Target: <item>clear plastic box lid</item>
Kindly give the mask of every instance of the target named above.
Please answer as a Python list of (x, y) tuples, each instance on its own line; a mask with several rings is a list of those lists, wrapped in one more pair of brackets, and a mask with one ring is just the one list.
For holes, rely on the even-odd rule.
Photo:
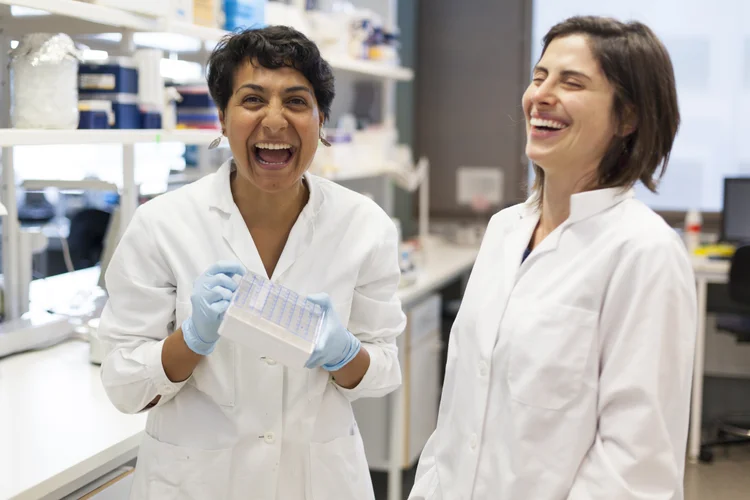
[(260, 275), (249, 271), (241, 280), (232, 301), (232, 306), (240, 309), (254, 317), (259, 318), (279, 326), (290, 333), (310, 343), (315, 342), (324, 317), (324, 311), (321, 306), (310, 301), (290, 289), (275, 283)]

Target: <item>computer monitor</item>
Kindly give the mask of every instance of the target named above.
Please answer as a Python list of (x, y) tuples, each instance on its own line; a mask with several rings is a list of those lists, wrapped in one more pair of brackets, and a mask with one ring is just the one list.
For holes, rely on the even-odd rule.
[(725, 178), (724, 183), (723, 215), (722, 220), (722, 228), (721, 241), (734, 244), (750, 244), (750, 177), (741, 177), (739, 178)]

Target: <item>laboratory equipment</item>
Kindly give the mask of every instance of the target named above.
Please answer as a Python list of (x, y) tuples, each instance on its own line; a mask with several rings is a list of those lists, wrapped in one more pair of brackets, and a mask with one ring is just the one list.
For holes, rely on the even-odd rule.
[(140, 49), (135, 52), (134, 59), (137, 64), (138, 88), (138, 102), (141, 115), (141, 129), (160, 129), (162, 125), (162, 118), (166, 104), (164, 79), (161, 74), (162, 51), (157, 49)]
[(248, 272), (242, 279), (219, 329), (220, 336), (253, 349), (265, 356), (292, 368), (302, 368), (312, 354), (325, 317), (324, 309), (306, 298), (279, 284), (275, 283), (256, 273)]
[(88, 321), (88, 341), (90, 346), (89, 359), (92, 364), (101, 365), (105, 355), (104, 350), (98, 335), (99, 318), (94, 318)]
[(739, 177), (737, 178), (726, 178), (724, 186), (723, 215), (722, 220), (721, 241), (727, 243), (740, 244), (750, 244), (750, 204), (750, 177)]
[(115, 121), (115, 116), (113, 110), (111, 101), (103, 100), (81, 100), (78, 102), (79, 114), (79, 129), (107, 129), (114, 125)]
[(137, 129), (141, 127), (141, 117), (138, 100), (139, 79), (137, 65), (134, 59), (125, 57), (112, 57), (102, 61), (86, 62), (80, 64), (78, 93), (82, 98), (93, 100), (107, 100), (111, 102), (115, 117), (114, 129)]
[(225, 18), (224, 29), (229, 31), (233, 31), (239, 28), (261, 28), (265, 26), (265, 10), (266, 0), (223, 0), (224, 14)]
[(192, 0), (193, 4), (193, 22), (197, 25), (213, 28), (217, 28), (224, 23), (222, 21), (223, 15), (222, 0)]
[(76, 129), (79, 121), (76, 79), (78, 71), (78, 53), (71, 38), (64, 34), (33, 33), (24, 36), (10, 55), (11, 88), (12, 92), (11, 107), (12, 126), (16, 128)]
[(218, 112), (206, 85), (199, 85), (197, 86), (180, 86), (176, 88), (182, 98), (176, 104), (177, 116), (177, 128), (202, 129), (211, 129), (220, 130), (221, 128)]
[(74, 332), (73, 328), (66, 316), (54, 314), (44, 311), (26, 312), (18, 319), (3, 321), (0, 325), (0, 358), (13, 354), (30, 350), (44, 348), (58, 343), (70, 337)]

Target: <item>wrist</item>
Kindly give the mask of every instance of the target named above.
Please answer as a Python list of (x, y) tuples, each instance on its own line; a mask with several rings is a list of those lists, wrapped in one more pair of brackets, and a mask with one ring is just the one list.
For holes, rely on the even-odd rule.
[(341, 358), (336, 362), (323, 365), (322, 368), (328, 371), (333, 372), (340, 370), (354, 359), (361, 349), (361, 343), (358, 338), (351, 333), (347, 331), (349, 338), (348, 346), (342, 354)]
[(182, 328), (183, 338), (188, 348), (197, 354), (205, 356), (212, 353), (214, 349), (216, 341), (212, 342), (207, 342), (201, 338), (197, 331), (194, 323), (192, 317), (188, 317), (182, 324)]

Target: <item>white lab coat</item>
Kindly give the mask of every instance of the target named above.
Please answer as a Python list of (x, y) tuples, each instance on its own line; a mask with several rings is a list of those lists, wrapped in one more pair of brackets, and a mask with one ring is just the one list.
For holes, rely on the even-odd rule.
[(491, 219), (450, 338), (446, 375), (437, 428), (423, 451), (411, 500), (683, 500), (683, 477), (697, 313), (694, 278), (689, 258), (676, 232), (628, 191), (606, 189), (573, 195), (569, 218), (536, 247), (522, 265), (522, 256), (540, 216), (533, 199), (498, 213)]
[(173, 384), (165, 375), (161, 361), (162, 340), (191, 313), (190, 296), (194, 279), (217, 260), (237, 259), (254, 272), (266, 274), (258, 253), (230, 191), (230, 165), (225, 163), (217, 173), (144, 204), (137, 211), (116, 250), (105, 276), (110, 297), (101, 318), (99, 334), (110, 351), (102, 365), (102, 379), (110, 400), (123, 412), (134, 413), (143, 410), (157, 395), (162, 397), (149, 413), (144, 440), (140, 448), (131, 497), (135, 499), (166, 499), (342, 500), (374, 498), (363, 445), (349, 402), (361, 397), (382, 397), (402, 383), (395, 340), (406, 324), (397, 293), (400, 276), (397, 248), (397, 231), (391, 219), (371, 200), (326, 180), (307, 174), (310, 198), (294, 226), (271, 279), (302, 294), (328, 292), (341, 321), (359, 338), (371, 359), (367, 373), (357, 387), (349, 391), (336, 385), (325, 370), (291, 369), (231, 341), (220, 339), (213, 353), (200, 361), (189, 380)]

